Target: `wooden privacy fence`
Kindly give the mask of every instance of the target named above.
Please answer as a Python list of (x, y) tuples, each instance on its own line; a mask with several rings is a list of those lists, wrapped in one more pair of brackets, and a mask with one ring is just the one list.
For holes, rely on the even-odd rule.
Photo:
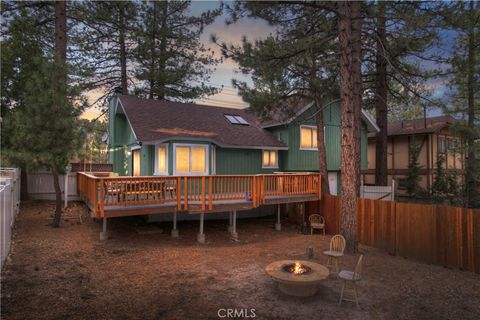
[[(436, 205), (428, 205), (366, 199), (358, 199), (357, 206), (357, 226), (359, 242), (362, 244), (382, 249), (391, 254), (439, 265), (467, 270), (480, 273), (480, 210)], [(307, 214), (318, 212), (324, 216), (326, 221), (326, 231), (331, 234), (339, 233), (340, 227), (340, 204), (341, 198), (337, 196), (322, 196), (322, 201), (309, 203), (306, 207)]]

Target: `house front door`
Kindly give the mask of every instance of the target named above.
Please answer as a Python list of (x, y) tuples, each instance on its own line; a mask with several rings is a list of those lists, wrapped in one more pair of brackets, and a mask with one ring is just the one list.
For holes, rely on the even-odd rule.
[(140, 149), (138, 149), (132, 151), (132, 175), (135, 176), (139, 176), (141, 175), (140, 170), (140, 158), (141, 160), (140, 153)]

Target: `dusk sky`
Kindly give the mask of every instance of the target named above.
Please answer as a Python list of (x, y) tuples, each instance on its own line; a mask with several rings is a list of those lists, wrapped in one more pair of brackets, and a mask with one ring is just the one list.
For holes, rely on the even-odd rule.
[[(214, 23), (206, 27), (201, 37), (201, 41), (207, 46), (213, 49), (217, 57), (221, 57), (221, 53), (217, 46), (210, 41), (211, 34), (214, 34), (222, 41), (229, 43), (239, 43), (244, 35), (251, 39), (255, 39), (262, 38), (273, 32), (273, 28), (263, 21), (258, 19), (243, 19), (232, 25), (226, 25), (225, 21), (228, 17), (225, 13), (218, 17)], [(247, 106), (237, 94), (237, 90), (233, 89), (232, 84), (232, 79), (234, 78), (248, 81), (250, 78), (236, 72), (237, 64), (231, 60), (224, 60), (223, 63), (217, 65), (214, 72), (211, 77), (209, 84), (219, 88), (223, 85), (223, 90), (219, 93), (202, 100), (197, 100), (198, 103), (225, 107), (242, 108)], [(207, 10), (216, 8), (220, 5), (218, 1), (194, 1), (191, 5), (191, 12), (195, 15)], [(84, 115), (85, 118), (94, 118), (101, 114), (101, 111), (95, 108), (89, 108)], [(92, 101), (102, 93), (99, 92), (89, 93)]]
[[(202, 43), (213, 50), (218, 58), (222, 56), (218, 47), (209, 40), (214, 33), (221, 42), (239, 44), (244, 35), (251, 40), (263, 38), (274, 32), (274, 29), (264, 21), (259, 19), (244, 18), (234, 24), (228, 25), (224, 21), (229, 17), (225, 12), (215, 20), (215, 22), (205, 28), (201, 38)], [(227, 107), (242, 108), (247, 106), (232, 86), (232, 80), (233, 78), (250, 82), (250, 77), (237, 72), (237, 64), (233, 61), (225, 58), (224, 61), (216, 66), (209, 82), (209, 84), (219, 88), (223, 87), (220, 93), (201, 100), (196, 100), (196, 103)], [(207, 10), (215, 9), (220, 6), (220, 1), (193, 1), (190, 8), (192, 14), (196, 15)], [(428, 86), (433, 89), (433, 98), (443, 98), (448, 91), (445, 79), (433, 79), (428, 82)], [(98, 108), (89, 108), (84, 115), (85, 118), (95, 118), (102, 113)], [(87, 94), (93, 102), (97, 97), (103, 94), (99, 91)], [(443, 40), (453, 42), (454, 36), (453, 34), (446, 32)], [(442, 113), (441, 109), (433, 109), (428, 112), (431, 117)], [(445, 46), (445, 48), (454, 49), (450, 46)], [(225, 4), (229, 4), (228, 0)]]

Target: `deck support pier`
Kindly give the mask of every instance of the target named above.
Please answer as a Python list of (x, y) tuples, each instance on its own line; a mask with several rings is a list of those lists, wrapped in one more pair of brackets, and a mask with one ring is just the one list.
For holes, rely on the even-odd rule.
[(235, 209), (232, 213), (232, 225), (231, 236), (233, 240), (238, 240), (238, 233), (236, 231), (236, 218), (237, 212)]
[(275, 225), (275, 230), (280, 231), (281, 231), (281, 223), (280, 219), (281, 213), (281, 208), (279, 203), (277, 206), (277, 223)]
[(171, 236), (174, 238), (178, 238), (179, 236), (179, 232), (177, 228), (177, 214), (176, 209), (173, 214), (173, 228), (171, 232)]
[(103, 241), (107, 240), (108, 239), (107, 224), (107, 219), (105, 216), (102, 220), (102, 231), (100, 233), (100, 240)]
[(206, 243), (205, 242), (204, 225), (204, 212), (200, 213), (200, 227), (199, 234), (197, 236), (197, 241), (202, 244)]
[(229, 213), (229, 221), (228, 230), (231, 234), (232, 232), (232, 221), (233, 213), (231, 210)]

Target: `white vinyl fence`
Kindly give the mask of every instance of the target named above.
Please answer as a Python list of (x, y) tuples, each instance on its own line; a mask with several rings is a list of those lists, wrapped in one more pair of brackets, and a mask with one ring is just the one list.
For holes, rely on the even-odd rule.
[[(43, 200), (55, 200), (55, 193), (52, 174), (48, 171), (37, 171), (33, 172), (28, 172), (27, 177), (27, 191), (30, 199)], [(62, 194), (66, 207), (67, 201), (80, 200), (80, 198), (77, 193), (77, 188), (76, 184), (77, 176), (76, 172), (69, 172), (65, 175), (60, 175), (59, 177)], [(67, 197), (65, 197), (65, 190), (67, 190)], [(68, 179), (64, 179), (66, 175)]]
[(15, 168), (0, 168), (0, 269), (2, 269), (5, 261), (10, 251), (12, 230), (14, 225), (16, 215), (18, 214), (20, 205), (20, 170)]
[(394, 201), (395, 197), (395, 180), (392, 180), (392, 185), (390, 186), (366, 186), (362, 184), (360, 188), (360, 197), (363, 198), (378, 200), (387, 200)]

